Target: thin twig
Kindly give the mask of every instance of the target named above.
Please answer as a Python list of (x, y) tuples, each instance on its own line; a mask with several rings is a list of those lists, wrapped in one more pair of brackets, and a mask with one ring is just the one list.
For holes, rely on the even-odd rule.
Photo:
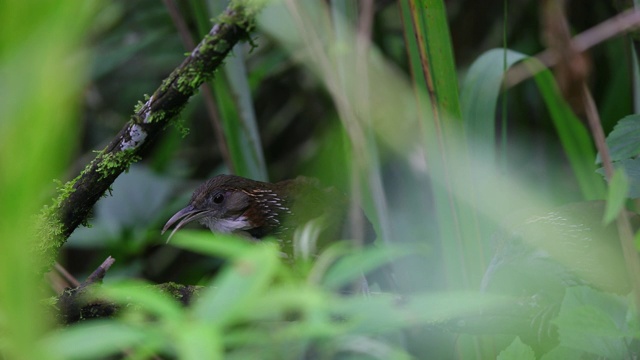
[(81, 286), (85, 287), (97, 283), (101, 283), (106, 273), (116, 260), (110, 256), (108, 257), (82, 284)]
[(68, 283), (74, 287), (80, 286), (80, 282), (72, 275), (61, 265), (57, 262), (55, 264), (55, 269)]
[[(595, 26), (579, 34), (572, 38), (568, 45), (572, 49), (578, 53), (584, 52), (593, 47), (603, 42), (612, 38), (626, 33), (640, 27), (640, 11), (630, 9)], [(534, 57), (540, 62), (529, 62), (516, 65), (508, 72), (505, 81), (505, 88), (509, 88), (514, 86), (544, 70), (557, 64), (561, 59), (557, 52), (553, 49), (547, 49)]]

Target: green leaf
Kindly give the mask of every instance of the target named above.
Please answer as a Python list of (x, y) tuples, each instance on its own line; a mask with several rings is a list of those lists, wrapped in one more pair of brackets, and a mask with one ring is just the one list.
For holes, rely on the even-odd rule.
[(629, 189), (629, 182), (625, 173), (624, 168), (619, 168), (614, 173), (609, 183), (609, 191), (607, 199), (605, 212), (603, 220), (603, 224), (607, 225), (614, 220), (623, 208), (624, 206)]
[[(246, 60), (241, 46), (236, 46), (225, 60), (223, 67), (224, 73), (218, 72), (214, 80), (209, 82), (214, 91), (213, 98), (208, 100), (216, 103), (218, 107), (220, 123), (223, 130), (230, 159), (233, 165), (233, 172), (238, 175), (258, 180), (267, 181), (267, 176), (266, 164), (259, 134), (255, 111), (247, 75)], [(192, 14), (201, 37), (206, 36), (211, 26), (211, 18), (222, 14), (226, 5), (226, 1), (208, 2), (189, 2)]]
[(150, 313), (166, 321), (179, 321), (183, 316), (183, 309), (177, 301), (148, 284), (140, 281), (127, 281), (121, 283), (110, 285), (105, 285), (97, 290), (96, 293), (99, 297), (106, 297), (120, 304), (133, 305), (138, 305), (145, 311)]
[[(612, 161), (624, 160), (627, 159), (634, 158), (640, 154), (640, 114), (633, 114), (625, 117), (618, 122), (611, 133), (607, 137), (606, 142), (609, 149)], [(600, 157), (598, 154), (597, 163), (601, 163)]]
[[(549, 70), (545, 70), (538, 73), (534, 78), (542, 97), (546, 105), (574, 173), (577, 178), (580, 188), (586, 199), (600, 199), (604, 196), (605, 190), (604, 184), (594, 173), (593, 160), (596, 156), (593, 144), (587, 130), (560, 94), (553, 76)], [(485, 53), (473, 63), (464, 82), (462, 93), (463, 118), (468, 133), (480, 134), (480, 145), (492, 150), (495, 139), (494, 132), (496, 127), (495, 120), (495, 115), (504, 74), (503, 63), (504, 49), (494, 49)], [(507, 66), (509, 67), (520, 61), (535, 61), (526, 55), (507, 49)]]
[(548, 109), (572, 168), (576, 176), (581, 189), (586, 199), (601, 199), (604, 195), (606, 190), (603, 183), (594, 173), (595, 168), (593, 163), (596, 153), (589, 132), (564, 99), (559, 90), (553, 75), (549, 70), (544, 70), (534, 77), (537, 85)]
[[(615, 162), (613, 166), (617, 169), (623, 169), (626, 175), (628, 183), (628, 192), (627, 196), (633, 199), (640, 198), (640, 158), (636, 158), (634, 159), (627, 159)], [(602, 167), (595, 171), (604, 177), (605, 172)]]
[[(362, 274), (366, 274), (402, 256), (415, 253), (415, 248), (401, 248), (400, 246), (386, 247), (368, 247), (359, 249), (352, 253), (339, 259), (333, 266), (329, 268), (322, 282), (330, 289), (338, 289), (358, 279)], [(380, 271), (385, 271), (385, 268)]]
[(423, 69), (429, 69), (438, 106), (444, 114), (457, 120), (461, 119), (461, 109), (459, 101), (458, 78), (455, 67), (451, 37), (444, 0), (424, 0), (416, 2), (421, 6), (416, 7), (415, 17), (419, 19), (420, 26), (414, 28), (415, 34), (420, 36), (426, 43), (428, 59), (420, 59), (423, 63)]
[(588, 286), (577, 286), (568, 288), (558, 316), (553, 322), (558, 326), (560, 346), (581, 350), (601, 356), (614, 359), (624, 358), (627, 353), (627, 343), (631, 333), (627, 328), (626, 317), (628, 305), (623, 298), (609, 293), (599, 292)]
[(201, 321), (187, 323), (175, 332), (177, 336), (176, 342), (177, 354), (177, 358), (185, 360), (216, 359), (222, 359), (224, 353), (220, 335), (213, 324)]
[(530, 359), (534, 360), (536, 359), (535, 354), (532, 348), (521, 341), (519, 337), (516, 337), (512, 343), (504, 350), (498, 355), (497, 360), (526, 360)]
[(636, 250), (640, 251), (640, 231), (637, 231), (634, 237), (634, 242), (636, 249)]
[(139, 344), (146, 343), (153, 337), (153, 332), (146, 328), (137, 328), (118, 322), (107, 320), (95, 320), (88, 322), (72, 326), (61, 331), (55, 332), (43, 340), (43, 346), (46, 351), (60, 359), (94, 359), (103, 358), (117, 354), (128, 348), (134, 347)]
[(581, 350), (569, 348), (561, 346), (558, 346), (553, 349), (545, 354), (545, 355), (541, 357), (541, 360), (579, 360), (583, 359), (584, 352)]
[(400, 329), (404, 327), (431, 324), (442, 324), (451, 320), (477, 315), (482, 312), (490, 312), (503, 308), (510, 301), (506, 297), (492, 294), (467, 291), (451, 291), (442, 293), (412, 294), (410, 300), (400, 302), (397, 296), (388, 294), (381, 294), (374, 297), (360, 297), (338, 298), (330, 305), (336, 314), (340, 314), (354, 322), (354, 331), (368, 333), (380, 331), (391, 331)]
[(279, 266), (279, 252), (276, 244), (267, 243), (256, 245), (234, 260), (211, 285), (204, 290), (192, 309), (192, 315), (197, 319), (218, 323), (219, 326), (232, 322), (240, 315), (248, 311), (247, 309), (253, 306), (253, 303), (260, 301), (261, 294), (273, 280)]
[(511, 50), (494, 49), (486, 52), (475, 61), (469, 69), (462, 86), (462, 114), (467, 132), (473, 135), (473, 139), (492, 148), (495, 141), (495, 123), (496, 111), (504, 77), (503, 56), (506, 50), (507, 59), (506, 66), (508, 68), (527, 57), (527, 55)]
[(175, 234), (171, 242), (171, 245), (188, 250), (215, 257), (234, 258), (241, 256), (255, 245), (251, 243), (246, 239), (241, 238), (237, 236), (221, 234), (217, 233), (213, 234), (209, 231), (195, 230), (181, 230)]

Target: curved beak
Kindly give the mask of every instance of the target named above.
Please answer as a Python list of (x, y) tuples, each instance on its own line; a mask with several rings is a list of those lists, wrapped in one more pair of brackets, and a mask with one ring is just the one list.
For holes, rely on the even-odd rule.
[(207, 211), (205, 210), (195, 209), (192, 205), (188, 205), (188, 206), (180, 210), (171, 217), (164, 226), (162, 230), (161, 234), (163, 234), (172, 226), (177, 223), (177, 224), (167, 240), (167, 244), (174, 234), (174, 233), (188, 223), (201, 218), (206, 215)]

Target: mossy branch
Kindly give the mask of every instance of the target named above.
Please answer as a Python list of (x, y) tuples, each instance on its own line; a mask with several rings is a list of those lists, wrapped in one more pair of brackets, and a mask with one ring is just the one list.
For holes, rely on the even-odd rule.
[[(91, 294), (90, 289), (100, 285), (106, 273), (115, 261), (110, 255), (85, 281), (75, 288), (66, 290), (56, 298), (52, 300), (51, 305), (58, 319), (61, 324), (69, 324), (84, 320), (99, 318), (108, 318), (113, 316), (121, 309), (121, 305), (109, 300), (99, 299)], [(193, 299), (197, 296), (202, 287), (198, 286), (184, 285), (172, 283), (166, 283), (153, 286), (156, 290), (168, 295), (178, 301), (185, 306), (189, 305)]]
[(40, 242), (36, 249), (36, 256), (43, 261), (46, 271), (52, 265), (59, 249), (74, 230), (81, 224), (85, 224), (93, 206), (104, 194), (118, 176), (129, 168), (130, 164), (140, 159), (140, 154), (181, 111), (203, 82), (211, 79), (235, 44), (248, 38), (254, 26), (254, 18), (259, 8), (252, 1), (236, 0), (231, 3), (211, 30), (184, 61), (163, 81), (161, 86), (143, 103), (140, 102), (130, 120), (117, 135), (75, 179), (60, 187), (58, 196), (52, 205), (44, 208), (40, 220), (38, 237)]

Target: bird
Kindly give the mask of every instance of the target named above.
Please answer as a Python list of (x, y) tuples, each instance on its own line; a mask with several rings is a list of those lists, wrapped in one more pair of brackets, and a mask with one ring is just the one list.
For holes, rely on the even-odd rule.
[[(481, 290), (490, 293), (506, 295), (518, 300), (512, 311), (502, 308), (498, 314), (487, 313), (482, 315), (488, 319), (503, 318), (511, 324), (520, 319), (523, 326), (518, 327), (518, 334), (522, 340), (537, 349), (547, 351), (558, 343), (558, 335), (552, 320), (558, 315), (567, 289), (577, 286), (585, 286), (600, 292), (618, 295), (625, 295), (632, 291), (615, 223), (607, 225), (602, 224), (606, 203), (602, 201), (588, 201), (568, 204), (531, 216), (522, 217), (518, 220), (509, 219), (495, 235), (497, 247), (493, 257), (482, 279)], [(627, 212), (634, 228), (638, 228), (640, 220), (637, 214)]]
[[(569, 286), (586, 285), (603, 291), (626, 295), (630, 288), (615, 224), (604, 225), (602, 220), (606, 204), (602, 201), (583, 202), (568, 204), (538, 215), (530, 216), (505, 226), (496, 233), (497, 249), (483, 277), (481, 289), (518, 294), (528, 294), (545, 289), (549, 292), (559, 291)], [(638, 215), (629, 213), (633, 225), (638, 226)]]
[[(317, 179), (303, 176), (274, 183), (258, 181), (234, 175), (223, 174), (213, 177), (196, 188), (187, 206), (175, 213), (164, 226), (162, 233), (176, 225), (170, 236), (190, 222), (197, 221), (215, 233), (227, 233), (236, 234), (255, 240), (271, 237), (278, 239), (282, 251), (289, 260), (293, 259), (294, 247), (293, 240), (296, 229), (312, 221), (321, 222), (322, 228), (316, 246), (319, 250), (341, 237), (347, 224), (348, 198), (334, 187), (323, 187)], [(375, 232), (370, 222), (365, 220), (365, 243), (372, 243), (375, 238)]]

